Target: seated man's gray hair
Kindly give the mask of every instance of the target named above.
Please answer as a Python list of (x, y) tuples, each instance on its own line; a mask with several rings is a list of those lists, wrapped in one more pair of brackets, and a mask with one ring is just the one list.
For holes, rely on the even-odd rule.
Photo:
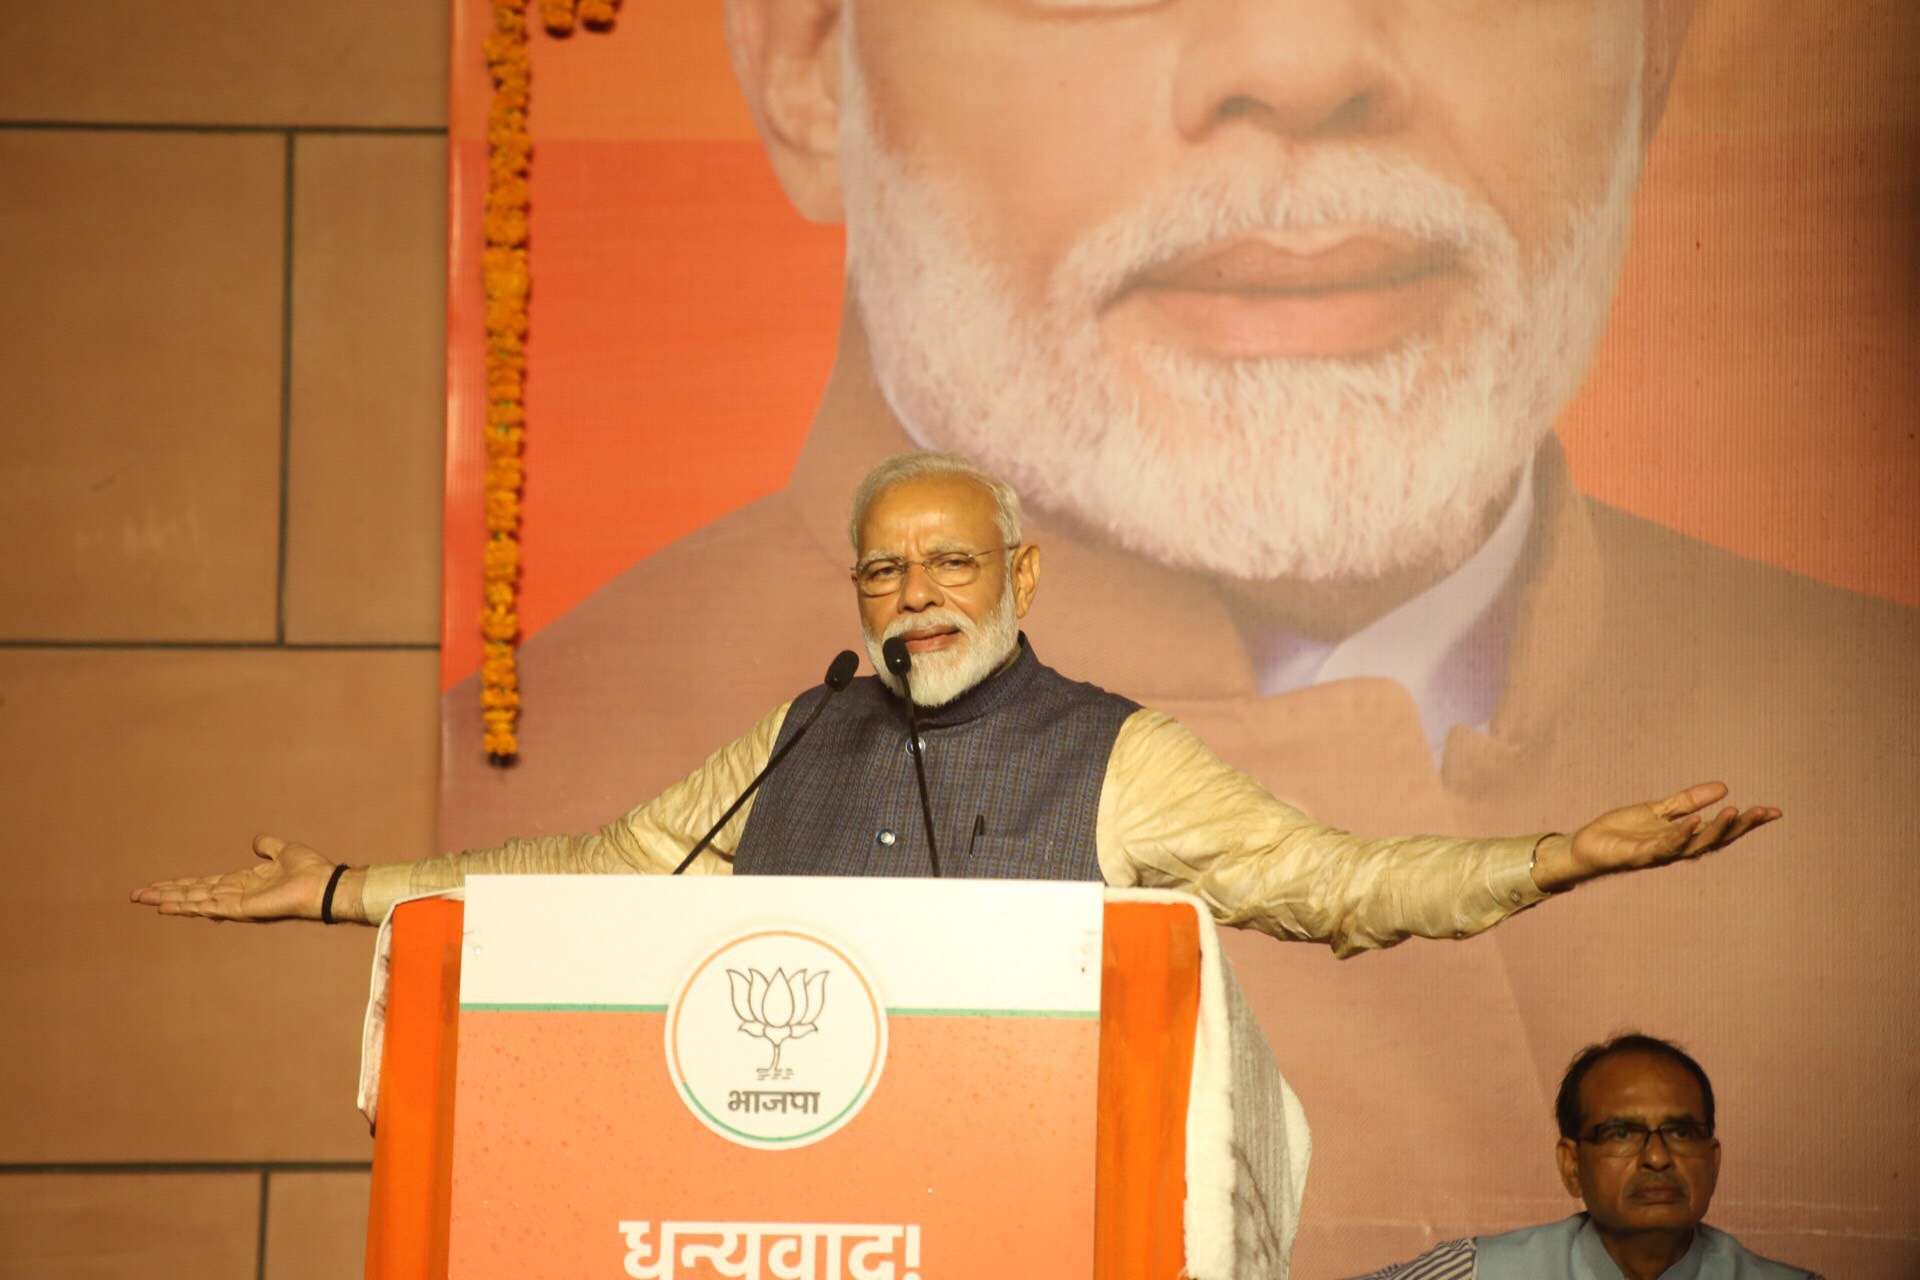
[(1022, 543), (1022, 516), (1019, 496), (1010, 486), (986, 473), (970, 460), (960, 455), (943, 451), (917, 450), (897, 454), (880, 463), (861, 482), (854, 497), (848, 537), (856, 555), (860, 552), (859, 533), (860, 525), (868, 509), (881, 493), (900, 483), (925, 478), (952, 475), (962, 476), (977, 482), (989, 492), (996, 504), (996, 522), (1005, 546), (1010, 548)]

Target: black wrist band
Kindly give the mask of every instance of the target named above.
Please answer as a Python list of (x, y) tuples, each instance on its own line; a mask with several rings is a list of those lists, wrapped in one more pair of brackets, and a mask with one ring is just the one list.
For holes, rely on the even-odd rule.
[(327, 884), (323, 897), (320, 916), (322, 923), (330, 925), (336, 922), (332, 914), (332, 904), (338, 884), (343, 874), (349, 869), (347, 864), (339, 864), (334, 869)]

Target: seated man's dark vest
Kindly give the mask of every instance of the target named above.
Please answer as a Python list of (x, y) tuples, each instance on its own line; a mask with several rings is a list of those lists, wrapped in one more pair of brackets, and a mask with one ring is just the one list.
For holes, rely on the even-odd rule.
[[(1015, 662), (947, 705), (918, 715), (942, 875), (990, 878), (1100, 880), (1095, 844), (1097, 814), (1109, 757), (1120, 727), (1138, 705), (1091, 685), (1068, 680), (1036, 660), (1023, 635)], [(734, 862), (735, 874), (924, 876), (932, 874), (909, 741), (905, 704), (872, 676), (852, 682), (757, 792)], [(785, 745), (827, 691), (819, 686), (794, 700), (774, 748)]]

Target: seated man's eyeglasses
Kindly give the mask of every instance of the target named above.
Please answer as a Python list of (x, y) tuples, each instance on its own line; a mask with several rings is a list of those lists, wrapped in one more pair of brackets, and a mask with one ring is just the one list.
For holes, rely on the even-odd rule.
[(946, 551), (918, 560), (899, 557), (882, 557), (869, 560), (853, 568), (852, 575), (861, 593), (870, 596), (884, 596), (898, 591), (907, 578), (911, 566), (918, 565), (924, 568), (932, 582), (942, 587), (966, 586), (978, 577), (983, 557), (1016, 549), (1022, 544), (1017, 544), (975, 552)]
[(1653, 1128), (1635, 1122), (1612, 1121), (1593, 1126), (1580, 1139), (1606, 1154), (1617, 1156), (1637, 1156), (1646, 1146), (1651, 1136), (1658, 1134), (1668, 1152), (1683, 1155), (1697, 1154), (1710, 1147), (1713, 1137), (1710, 1127), (1696, 1121), (1671, 1121)]

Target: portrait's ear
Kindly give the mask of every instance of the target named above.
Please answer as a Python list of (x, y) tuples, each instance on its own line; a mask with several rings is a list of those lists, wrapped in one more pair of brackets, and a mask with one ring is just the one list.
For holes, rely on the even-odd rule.
[(813, 222), (838, 222), (842, 216), (838, 142), (841, 81), (842, 0), (725, 0), (724, 23), (731, 61), (755, 123), (784, 190), (802, 216)]
[(1556, 1161), (1563, 1185), (1568, 1194), (1577, 1198), (1582, 1196), (1577, 1157), (1577, 1140), (1562, 1137), (1558, 1141), (1556, 1147)]
[(1643, 78), (1643, 145), (1650, 142), (1662, 118), (1693, 12), (1694, 0), (1646, 0), (1645, 63)]

